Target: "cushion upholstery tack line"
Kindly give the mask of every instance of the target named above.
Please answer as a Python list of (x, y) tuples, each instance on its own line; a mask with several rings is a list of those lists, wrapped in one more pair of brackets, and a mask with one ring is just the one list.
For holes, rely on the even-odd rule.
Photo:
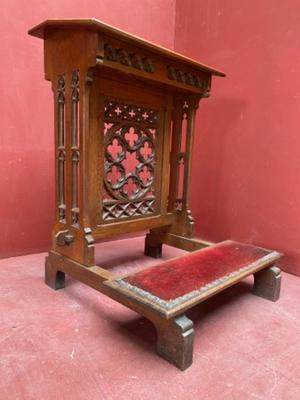
[(195, 299), (194, 305), (207, 298), (209, 294), (214, 294), (227, 287), (271, 264), (280, 257), (280, 253), (254, 246), (231, 241), (225, 241), (210, 247), (184, 255), (156, 265), (139, 272), (133, 275), (103, 282), (105, 286), (109, 286), (127, 295), (140, 299), (159, 311), (167, 317), (176, 315), (181, 311), (186, 301)]
[[(155, 324), (158, 332), (158, 353), (181, 369), (187, 368), (192, 363), (193, 333), (193, 323), (182, 313), (215, 294), (237, 283), (249, 275), (254, 274), (254, 285), (253, 294), (275, 301), (279, 298), (281, 278), (280, 269), (274, 266), (274, 262), (280, 258), (280, 253), (251, 245), (239, 243), (234, 241), (226, 241), (170, 260), (125, 277), (104, 281), (103, 285), (107, 288), (112, 297), (134, 309), (136, 304), (141, 305), (142, 313)], [(122, 298), (127, 300), (122, 302)]]
[[(174, 299), (194, 290), (198, 289), (220, 278), (228, 276), (232, 273), (236, 273), (243, 268), (247, 268), (259, 260), (264, 260), (270, 258), (270, 252), (261, 248), (229, 241), (173, 259), (152, 267), (128, 277), (124, 279), (127, 283), (145, 290), (165, 300), (169, 300)], [(271, 258), (277, 254), (271, 253)]]

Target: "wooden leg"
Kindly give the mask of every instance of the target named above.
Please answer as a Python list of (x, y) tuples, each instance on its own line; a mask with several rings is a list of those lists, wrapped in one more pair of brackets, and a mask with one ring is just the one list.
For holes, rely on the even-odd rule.
[(157, 351), (159, 355), (180, 369), (183, 370), (187, 369), (192, 363), (193, 359), (193, 345), (194, 335), (193, 322), (184, 315), (168, 320), (162, 320), (155, 323), (158, 335), (157, 342)]
[(57, 290), (65, 287), (65, 273), (59, 270), (57, 266), (55, 266), (55, 262), (51, 258), (51, 253), (50, 255), (46, 257), (45, 266), (45, 283), (49, 286), (55, 290)]
[(145, 255), (146, 255), (153, 258), (161, 258), (162, 256), (162, 243), (161, 241), (156, 239), (154, 234), (150, 233), (149, 232), (146, 236), (145, 241), (145, 249), (144, 251)]
[(279, 268), (275, 266), (271, 266), (258, 272), (254, 274), (254, 282), (253, 293), (258, 296), (265, 298), (274, 302), (278, 300), (280, 295), (281, 277), (281, 272)]

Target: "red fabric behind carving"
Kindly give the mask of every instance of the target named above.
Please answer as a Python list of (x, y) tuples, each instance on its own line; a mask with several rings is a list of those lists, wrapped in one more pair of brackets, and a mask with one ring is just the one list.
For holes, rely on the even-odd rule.
[(232, 241), (226, 241), (212, 247), (210, 247), (167, 261), (162, 264), (152, 267), (128, 277), (124, 280), (129, 283), (147, 291), (165, 300), (174, 299), (199, 288), (229, 273), (251, 264), (271, 252), (261, 248)]

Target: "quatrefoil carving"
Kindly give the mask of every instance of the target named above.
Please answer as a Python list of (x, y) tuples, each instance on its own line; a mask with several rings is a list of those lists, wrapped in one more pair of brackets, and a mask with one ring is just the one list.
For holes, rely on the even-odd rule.
[(105, 172), (104, 183), (107, 191), (114, 200), (136, 200), (144, 197), (152, 188), (154, 177), (155, 154), (154, 137), (154, 130), (143, 127), (139, 124), (122, 123), (111, 126), (107, 131), (105, 135)]

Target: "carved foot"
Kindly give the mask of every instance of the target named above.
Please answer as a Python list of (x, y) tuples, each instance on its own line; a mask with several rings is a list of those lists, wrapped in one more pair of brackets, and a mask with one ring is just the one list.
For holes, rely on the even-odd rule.
[(187, 369), (192, 363), (193, 359), (193, 345), (194, 335), (193, 322), (183, 315), (170, 320), (162, 320), (156, 323), (156, 327), (158, 336), (157, 341), (157, 351), (159, 355), (180, 369), (183, 370)]
[(270, 267), (262, 270), (254, 274), (254, 282), (253, 293), (256, 295), (275, 302), (279, 299), (280, 295), (281, 279), (281, 270), (275, 266)]
[(162, 242), (157, 241), (153, 235), (149, 234), (147, 234), (145, 240), (145, 245), (144, 254), (147, 256), (154, 258), (161, 258), (162, 256)]
[(55, 261), (51, 260), (51, 255), (50, 256), (46, 257), (45, 266), (45, 282), (47, 285), (55, 290), (57, 290), (65, 287), (65, 273), (61, 271), (59, 271), (55, 265)]

